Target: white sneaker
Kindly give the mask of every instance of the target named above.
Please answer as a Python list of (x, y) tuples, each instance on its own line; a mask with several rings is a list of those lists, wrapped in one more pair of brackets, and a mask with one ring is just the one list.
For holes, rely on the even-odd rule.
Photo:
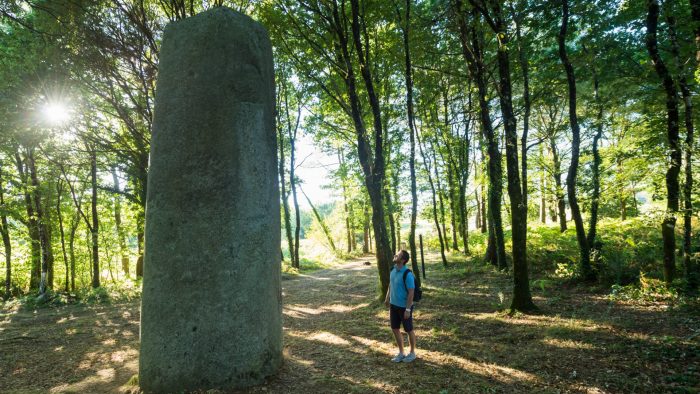
[[(396, 363), (400, 362), (404, 360), (406, 356), (402, 353), (398, 353), (395, 357), (391, 359), (391, 361)], [(415, 356), (414, 357), (415, 359)]]
[(409, 363), (415, 360), (416, 358), (416, 356), (414, 352), (412, 352), (407, 355), (403, 357), (401, 361), (407, 363)]

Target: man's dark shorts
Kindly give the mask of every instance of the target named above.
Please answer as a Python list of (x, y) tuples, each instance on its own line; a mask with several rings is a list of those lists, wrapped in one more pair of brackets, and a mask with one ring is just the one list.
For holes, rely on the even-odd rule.
[(404, 319), (404, 313), (406, 310), (406, 308), (399, 307), (392, 304), (390, 306), (390, 323), (392, 329), (399, 329), (402, 322), (405, 331), (410, 333), (413, 329), (413, 318), (412, 320), (413, 305), (410, 310), (411, 311), (409, 319)]

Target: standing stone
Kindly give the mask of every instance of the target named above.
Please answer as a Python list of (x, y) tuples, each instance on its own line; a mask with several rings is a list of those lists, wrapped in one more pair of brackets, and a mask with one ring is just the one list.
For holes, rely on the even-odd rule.
[(160, 57), (148, 183), (139, 376), (141, 388), (148, 392), (179, 392), (184, 390), (244, 387), (261, 383), (265, 377), (275, 373), (282, 361), (279, 194), (277, 180), (274, 83), (272, 49), (265, 28), (246, 16), (224, 7), (220, 7), (169, 25), (165, 30)]

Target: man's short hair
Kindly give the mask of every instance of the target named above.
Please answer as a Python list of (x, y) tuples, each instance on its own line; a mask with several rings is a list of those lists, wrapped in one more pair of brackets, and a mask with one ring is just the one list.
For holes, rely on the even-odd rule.
[(399, 253), (400, 257), (406, 262), (410, 261), (410, 253), (405, 250), (401, 250)]

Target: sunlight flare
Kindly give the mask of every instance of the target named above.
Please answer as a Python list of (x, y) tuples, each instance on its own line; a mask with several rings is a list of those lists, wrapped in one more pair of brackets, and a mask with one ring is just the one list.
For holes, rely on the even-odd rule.
[(64, 124), (69, 121), (70, 117), (70, 108), (66, 104), (59, 102), (49, 102), (44, 105), (42, 109), (42, 113), (46, 121), (50, 124), (55, 126), (59, 126)]

